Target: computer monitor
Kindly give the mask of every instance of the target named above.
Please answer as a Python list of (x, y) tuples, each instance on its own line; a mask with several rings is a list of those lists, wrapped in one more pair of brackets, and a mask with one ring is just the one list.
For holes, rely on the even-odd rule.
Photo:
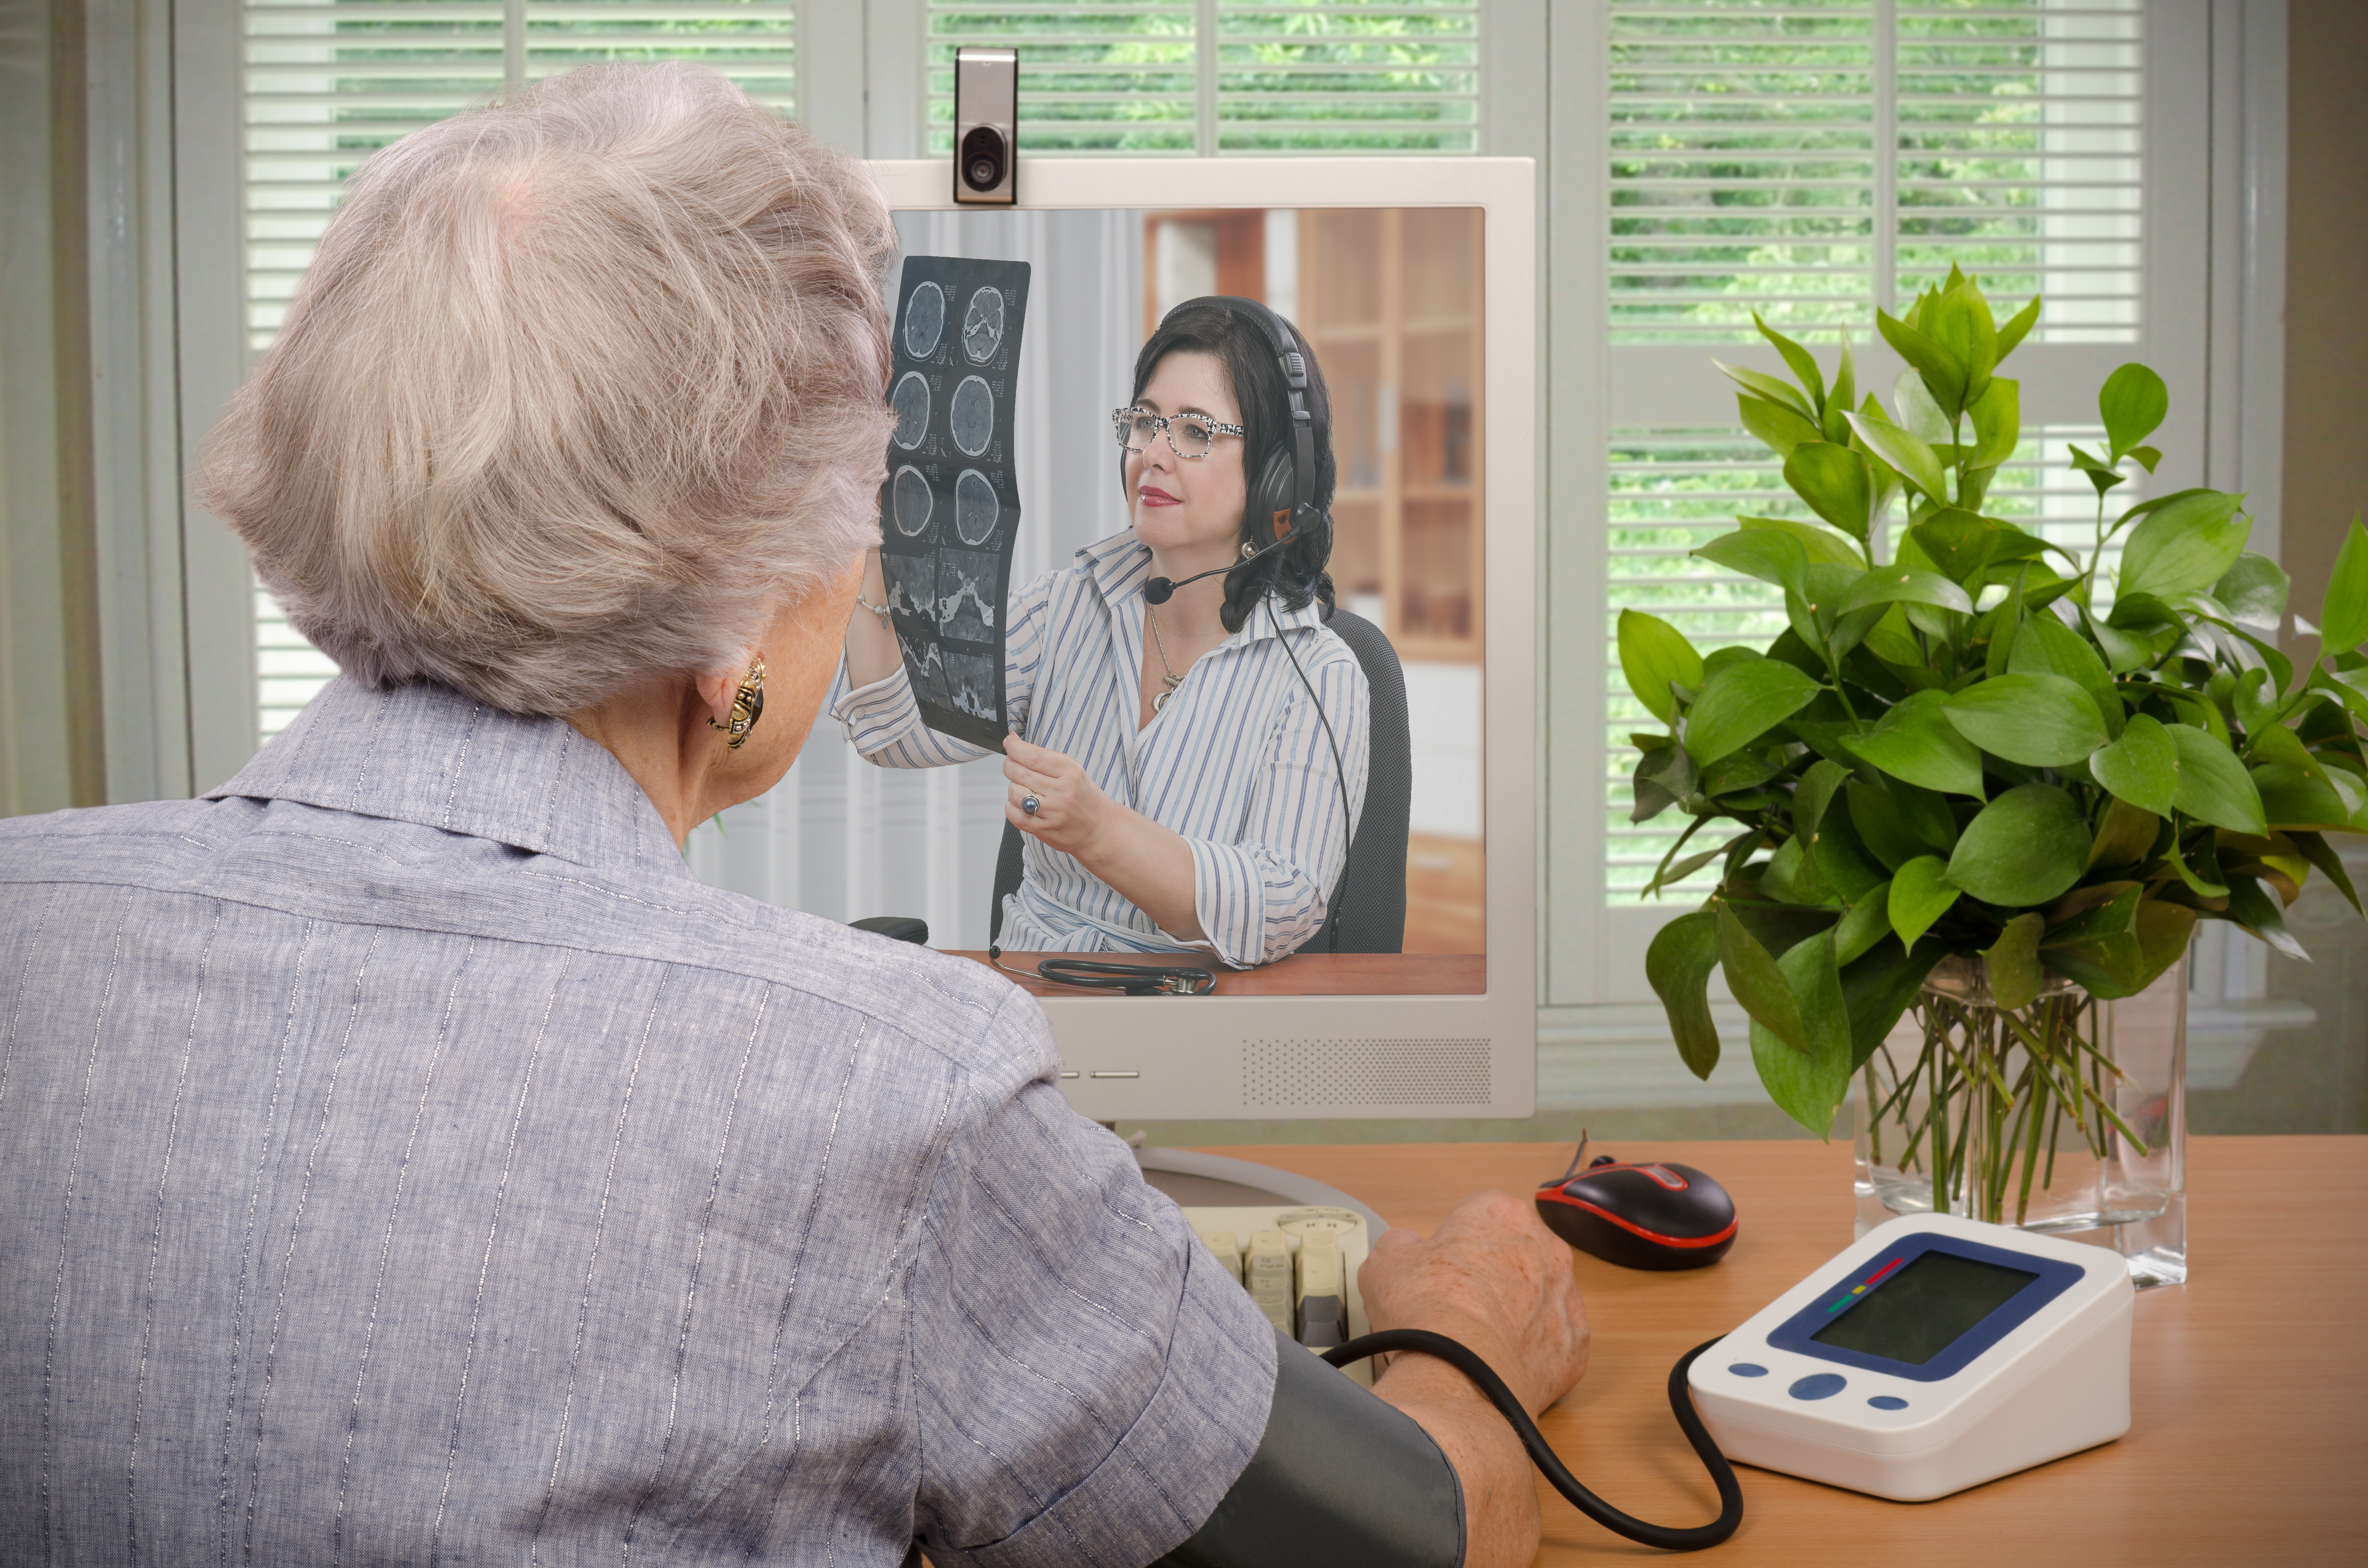
[(1383, 629), (1405, 667), (1415, 764), (1409, 832), (1407, 954), (1331, 966), (1321, 994), (1286, 984), (1200, 997), (1053, 995), (1043, 1001), (1064, 1056), (1063, 1089), (1080, 1111), (1101, 1119), (1528, 1117), (1535, 1098), (1539, 549), (1536, 185), (1533, 163), (1516, 158), (1022, 159), (1018, 209), (956, 208), (944, 160), (872, 162), (908, 253), (1028, 261), (1033, 267), (1013, 444), (1024, 514), (1011, 582), (1022, 584), (1128, 522), (1108, 412), (1129, 401), (1134, 355), (1168, 304), (1212, 292), (1259, 298), (1299, 327), (1329, 380), (1339, 478), (1332, 570), (1341, 604)]

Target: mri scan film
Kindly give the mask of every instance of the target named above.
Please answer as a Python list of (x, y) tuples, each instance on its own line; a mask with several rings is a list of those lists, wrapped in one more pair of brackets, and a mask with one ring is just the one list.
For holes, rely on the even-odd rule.
[(1031, 270), (1027, 264), (911, 255), (905, 259), (893, 339), (895, 357), (889, 403), (896, 416), (881, 496), (882, 568), (891, 614), (922, 717), (932, 728), (998, 751), (1008, 729), (1003, 677), (1011, 561), (1021, 508), (1011, 461), (1013, 409)]

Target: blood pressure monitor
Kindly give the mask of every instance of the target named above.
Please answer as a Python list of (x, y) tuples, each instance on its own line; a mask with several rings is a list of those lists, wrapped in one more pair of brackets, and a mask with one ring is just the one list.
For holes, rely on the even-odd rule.
[(1945, 1215), (1905, 1216), (1879, 1226), (1698, 1358), (1687, 1374), (1693, 1401), (1719, 1448), (1732, 1460), (1897, 1500), (1930, 1500), (2122, 1436), (2130, 1426), (2129, 1368), (2134, 1290), (2123, 1259), (2106, 1249)]

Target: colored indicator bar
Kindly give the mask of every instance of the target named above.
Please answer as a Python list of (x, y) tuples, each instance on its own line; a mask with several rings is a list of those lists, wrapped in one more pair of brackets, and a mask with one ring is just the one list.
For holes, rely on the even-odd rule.
[(1895, 1258), (1885, 1265), (1884, 1268), (1869, 1278), (1862, 1288), (1870, 1288), (1878, 1283), (1891, 1273), (1900, 1267), (1904, 1259)]
[(1904, 1259), (1895, 1258), (1862, 1283), (1858, 1285), (1828, 1305), (1827, 1309), (1828, 1315), (1833, 1315), (1853, 1302), (1861, 1296), (1902, 1266)]

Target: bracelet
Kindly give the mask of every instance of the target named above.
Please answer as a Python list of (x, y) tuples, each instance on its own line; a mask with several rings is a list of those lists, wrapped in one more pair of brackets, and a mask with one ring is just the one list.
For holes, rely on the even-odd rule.
[(855, 599), (859, 606), (875, 616), (883, 631), (893, 630), (889, 608), (884, 605), (875, 605), (864, 598), (859, 589)]

